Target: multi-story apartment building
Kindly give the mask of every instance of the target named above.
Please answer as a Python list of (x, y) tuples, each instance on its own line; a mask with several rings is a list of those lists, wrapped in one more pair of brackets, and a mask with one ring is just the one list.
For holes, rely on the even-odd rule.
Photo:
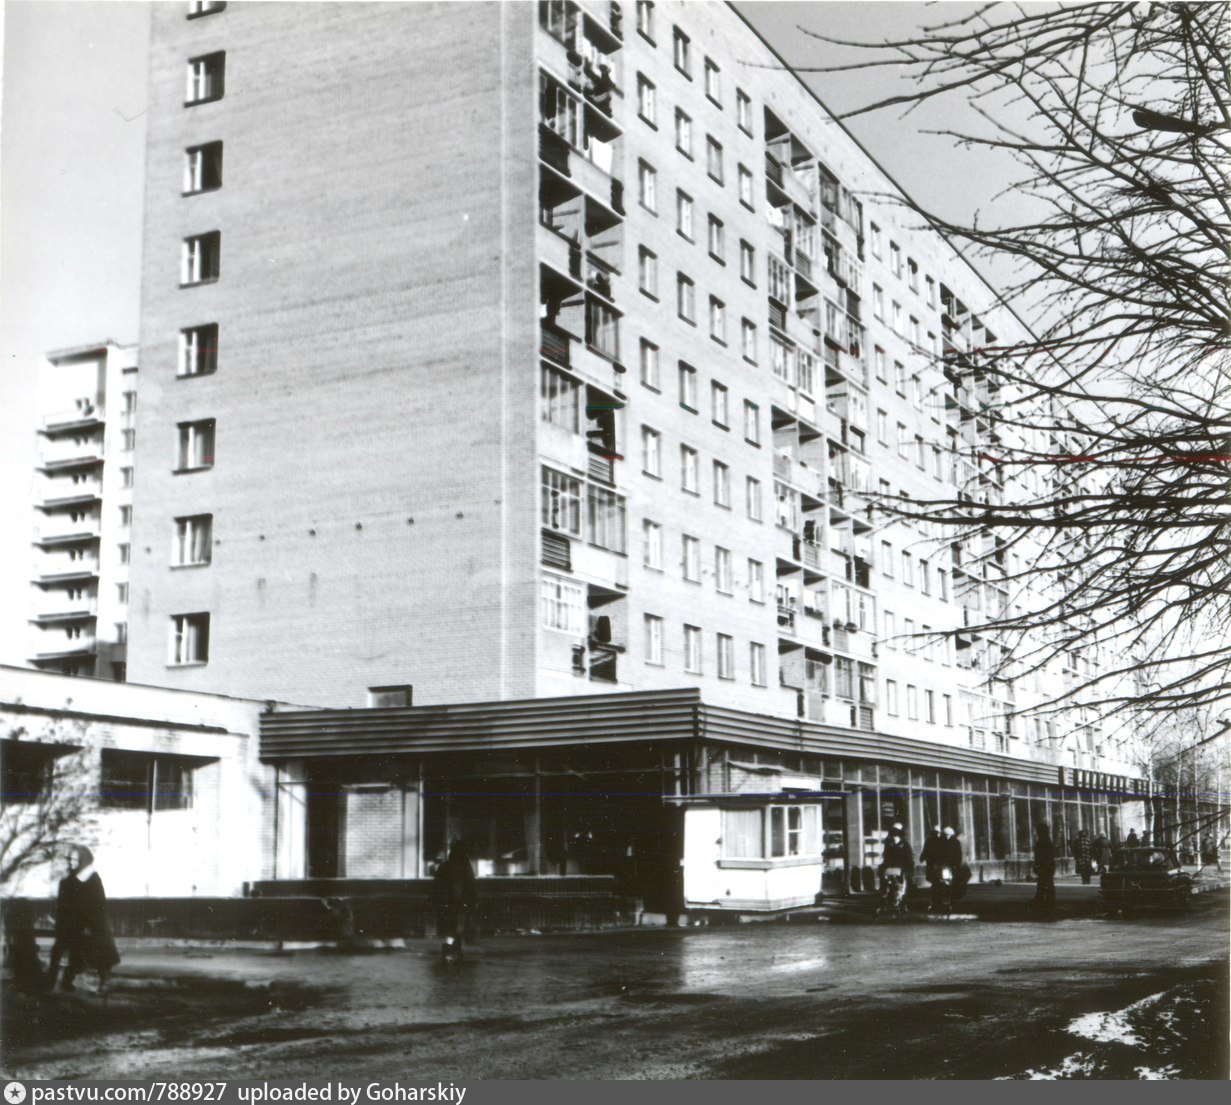
[(134, 464), (137, 370), (135, 348), (106, 343), (50, 353), (42, 359), (38, 374), (40, 460), (36, 476), (31, 665), (50, 671), (125, 680)]
[[(975, 631), (929, 637), (1023, 602), (1014, 577), (1028, 551), (893, 520), (876, 497), (1008, 494), (987, 449), (998, 441), (997, 396), (978, 359), (1022, 330), (964, 258), (892, 200), (901, 191), (732, 7), (714, 4), (549, 1), (537, 4), (155, 6), (141, 328), (143, 380), (134, 538), (131, 673), (140, 682), (354, 708), (373, 702), (436, 705), (691, 688), (707, 706), (765, 722), (777, 751), (745, 754), (757, 776), (829, 779), (833, 768), (863, 799), (802, 807), (790, 844), (857, 864), (875, 855), (882, 820), (961, 821), (981, 857), (1023, 855), (1049, 798), (1037, 771), (1110, 769), (1061, 724), (1022, 719), (1051, 687), (1001, 677), (999, 642)], [(314, 778), (310, 746), (282, 746), (290, 788)], [(801, 890), (767, 883), (729, 895), (732, 901), (798, 901)], [(772, 804), (759, 811), (756, 861), (774, 866)], [(676, 764), (674, 796), (694, 796), (721, 775), (686, 775)], [(315, 836), (347, 816), (333, 808), (307, 819)], [(801, 735), (793, 767), (782, 758), (782, 725)], [(316, 873), (340, 872), (336, 839)]]

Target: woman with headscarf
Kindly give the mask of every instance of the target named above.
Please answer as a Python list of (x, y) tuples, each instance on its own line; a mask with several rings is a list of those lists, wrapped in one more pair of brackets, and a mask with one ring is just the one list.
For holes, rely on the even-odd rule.
[(106, 990), (110, 972), (121, 961), (106, 918), (106, 896), (102, 881), (94, 867), (93, 852), (83, 844), (70, 849), (70, 876), (62, 881), (58, 898), (55, 925), (57, 941), (67, 951), (68, 959), (59, 989), (64, 992), (74, 991), (74, 979), (85, 967), (93, 968), (98, 974), (100, 994)]

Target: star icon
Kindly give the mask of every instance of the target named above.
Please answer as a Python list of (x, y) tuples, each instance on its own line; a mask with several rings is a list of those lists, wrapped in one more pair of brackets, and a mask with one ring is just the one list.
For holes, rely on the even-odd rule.
[(19, 1082), (13, 1081), (6, 1084), (3, 1092), (5, 1101), (11, 1105), (21, 1105), (27, 1096), (25, 1086)]

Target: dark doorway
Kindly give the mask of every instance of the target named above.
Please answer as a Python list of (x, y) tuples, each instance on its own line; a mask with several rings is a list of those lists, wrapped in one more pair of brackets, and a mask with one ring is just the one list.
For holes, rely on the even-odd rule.
[(345, 819), (345, 795), (335, 773), (322, 770), (311, 773), (308, 782), (306, 807), (307, 827), (307, 878), (342, 878), (342, 835)]

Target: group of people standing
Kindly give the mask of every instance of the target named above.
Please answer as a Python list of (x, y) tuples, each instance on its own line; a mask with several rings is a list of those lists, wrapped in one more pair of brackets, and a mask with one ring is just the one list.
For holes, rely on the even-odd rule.
[[(949, 825), (941, 829), (933, 830), (920, 852), (919, 860), (925, 867), (925, 876), (932, 888), (932, 909), (939, 910), (946, 904), (946, 897), (960, 898), (970, 872), (963, 863), (961, 842), (955, 829)], [(884, 843), (882, 872), (887, 868), (900, 868), (906, 875), (908, 890), (915, 864), (913, 850), (906, 838), (902, 822), (894, 822)], [(947, 882), (942, 873), (947, 869), (950, 873)]]

